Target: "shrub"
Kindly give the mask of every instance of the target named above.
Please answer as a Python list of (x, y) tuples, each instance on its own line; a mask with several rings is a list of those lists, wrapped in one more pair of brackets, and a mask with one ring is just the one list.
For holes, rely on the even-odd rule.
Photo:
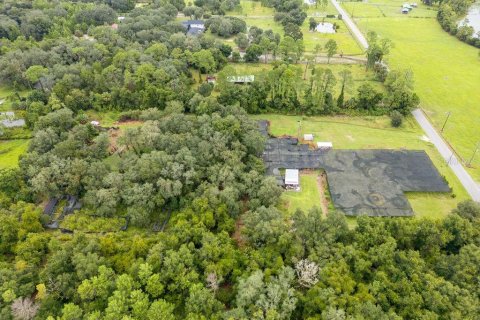
[(386, 66), (386, 65), (379, 63), (375, 63), (374, 67), (375, 79), (381, 82), (385, 82), (386, 79), (388, 75), (388, 69)]
[(403, 117), (401, 113), (397, 111), (393, 111), (390, 116), (391, 120), (391, 125), (396, 128), (400, 127), (403, 121)]
[(213, 89), (213, 84), (205, 82), (199, 86), (198, 91), (202, 96), (206, 97), (210, 96), (211, 93)]

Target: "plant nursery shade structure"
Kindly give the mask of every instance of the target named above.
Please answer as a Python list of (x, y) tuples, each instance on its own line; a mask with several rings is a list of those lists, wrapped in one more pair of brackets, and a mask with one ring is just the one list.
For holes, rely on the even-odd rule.
[(363, 214), (371, 216), (413, 216), (413, 211), (404, 194), (409, 191), (422, 192), (450, 192), (449, 186), (434, 166), (427, 154), (423, 151), (385, 150), (334, 150), (330, 148), (318, 149), (311, 149), (305, 144), (298, 144), (297, 138), (276, 138), (268, 136), (268, 122), (260, 122), (260, 130), (268, 137), (262, 157), (266, 166), (267, 173), (276, 177), (277, 181), (281, 184), (279, 168), (300, 169), (324, 169), (326, 172), (332, 200), (336, 208), (342, 211), (347, 215), (357, 216)]

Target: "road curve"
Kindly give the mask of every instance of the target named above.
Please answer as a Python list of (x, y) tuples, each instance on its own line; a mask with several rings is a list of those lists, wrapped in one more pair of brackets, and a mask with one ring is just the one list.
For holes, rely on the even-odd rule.
[(412, 111), (413, 116), (422, 128), (430, 140), (435, 146), (443, 158), (458, 178), (468, 193), (474, 201), (480, 202), (480, 187), (475, 182), (462, 165), (451, 149), (432, 125), (427, 118), (421, 109), (416, 109)]
[[(412, 114), (425, 133), (452, 170), (473, 200), (480, 203), (480, 187), (469, 174), (455, 155), (453, 151), (429, 121), (421, 109), (414, 109)], [(368, 43), (363, 34), (347, 13), (336, 0), (331, 0), (332, 3), (337, 10), (342, 16), (343, 20), (359, 43), (366, 49), (368, 48)]]
[(368, 43), (362, 32), (361, 32), (357, 26), (353, 21), (349, 15), (341, 6), (336, 0), (331, 0), (331, 2), (338, 12), (342, 15), (342, 19), (345, 23), (354, 36), (362, 47), (362, 48), (367, 49), (368, 47)]

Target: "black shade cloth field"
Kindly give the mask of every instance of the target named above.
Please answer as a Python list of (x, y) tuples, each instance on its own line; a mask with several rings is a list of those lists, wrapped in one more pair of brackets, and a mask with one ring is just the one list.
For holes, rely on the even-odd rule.
[[(410, 150), (406, 151), (388, 150), (334, 150), (326, 151), (315, 149), (309, 149), (308, 145), (298, 144), (298, 140), (294, 138), (276, 138), (268, 137), (262, 157), (267, 169), (267, 174), (274, 175), (279, 183), (282, 184), (282, 178), (278, 169), (282, 168), (295, 169), (324, 169), (326, 172), (332, 200), (336, 208), (348, 215), (355, 215), (366, 214), (370, 216), (409, 216), (414, 215), (412, 209), (404, 194), (409, 191), (422, 192), (450, 192), (449, 186), (434, 166), (427, 154), (423, 151)], [(261, 121), (260, 126), (263, 133), (268, 136), (268, 123)]]

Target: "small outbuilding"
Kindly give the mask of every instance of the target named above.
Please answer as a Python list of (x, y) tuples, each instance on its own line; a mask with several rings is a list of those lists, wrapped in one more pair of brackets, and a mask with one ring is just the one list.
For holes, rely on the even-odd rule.
[(333, 24), (329, 22), (320, 22), (315, 29), (318, 32), (326, 34), (332, 34), (336, 33), (335, 27), (334, 24)]
[(313, 138), (313, 134), (304, 134), (304, 141), (313, 141), (314, 137)]
[(207, 83), (210, 83), (215, 84), (216, 82), (216, 77), (214, 76), (208, 76), (206, 77)]
[(285, 188), (288, 189), (299, 191), (300, 190), (299, 175), (299, 170), (297, 169), (286, 169), (285, 172)]
[(227, 79), (227, 82), (238, 84), (250, 83), (254, 82), (255, 76), (253, 75), (243, 75), (239, 76), (227, 76), (226, 81)]
[(317, 142), (317, 148), (321, 150), (329, 150), (333, 148), (333, 146), (332, 142)]

